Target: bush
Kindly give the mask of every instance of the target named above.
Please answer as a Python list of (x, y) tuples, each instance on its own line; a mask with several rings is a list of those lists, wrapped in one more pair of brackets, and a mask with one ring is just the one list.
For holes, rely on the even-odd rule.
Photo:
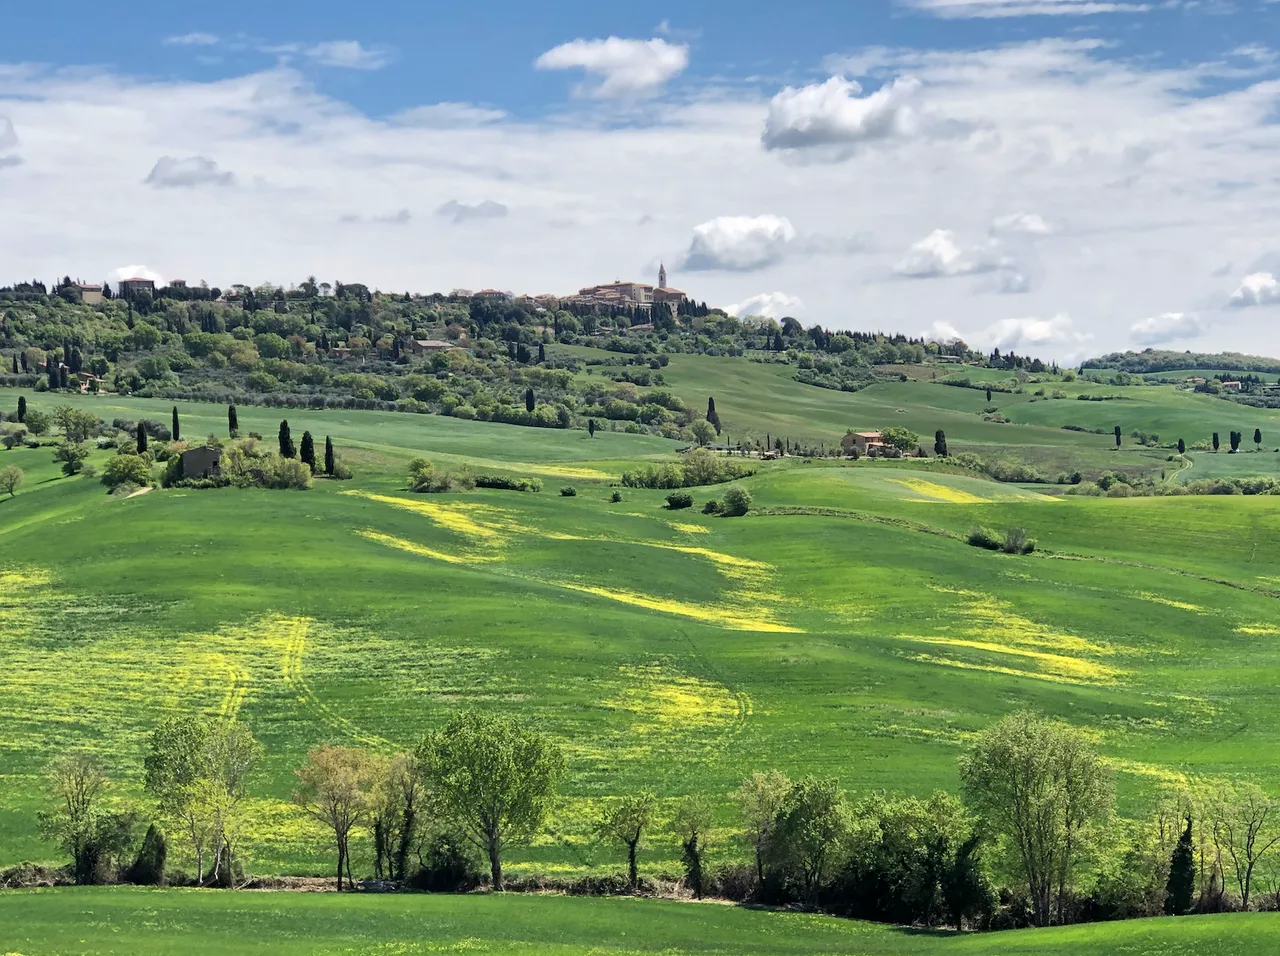
[(1024, 529), (1018, 528), (1011, 528), (1006, 531), (1001, 547), (1006, 554), (1028, 554), (1035, 550), (1036, 542), (1028, 537)]
[(167, 842), (162, 832), (152, 823), (148, 828), (134, 862), (124, 875), (125, 882), (140, 885), (158, 886), (163, 884), (167, 854)]
[(434, 835), (427, 840), (421, 856), (422, 865), (409, 877), (408, 884), (412, 889), (430, 892), (469, 892), (482, 884), (482, 878), (466, 841), (460, 837), (444, 833)]
[(703, 514), (719, 514), (721, 511), (721, 505), (714, 499), (713, 499), (706, 502), (702, 510)]
[(524, 492), (539, 492), (542, 488), (542, 481), (535, 477), (528, 477), (514, 478), (506, 476), (484, 475), (477, 475), (474, 479), (475, 487)]
[(690, 492), (678, 491), (665, 496), (668, 509), (673, 510), (679, 510), (688, 508), (692, 506), (694, 502), (693, 496)]
[(577, 495), (576, 487), (570, 486), (565, 486), (560, 489), (560, 495), (564, 497), (573, 497)]
[(966, 540), (969, 545), (990, 550), (1001, 550), (1003, 543), (1001, 537), (995, 532), (981, 526), (975, 526), (969, 533)]
[(722, 514), (726, 516), (743, 516), (750, 510), (753, 502), (749, 491), (739, 486), (732, 486), (724, 493), (722, 508)]
[(127, 483), (137, 486), (144, 486), (150, 483), (151, 477), (150, 463), (142, 456), (130, 454), (122, 454), (109, 459), (103, 469), (101, 479), (102, 483), (111, 489)]
[(672, 489), (721, 483), (749, 476), (755, 473), (754, 469), (732, 459), (718, 456), (707, 450), (699, 448), (689, 453), (682, 464), (668, 463), (644, 466), (634, 471), (622, 473), (623, 486), (656, 489)]
[(621, 492), (617, 490), (615, 490), (611, 493), (610, 500), (613, 503), (621, 503), (623, 500), (623, 496)]

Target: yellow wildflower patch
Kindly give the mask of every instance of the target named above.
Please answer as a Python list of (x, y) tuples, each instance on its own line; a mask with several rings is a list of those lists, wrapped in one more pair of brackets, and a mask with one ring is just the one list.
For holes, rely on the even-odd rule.
[(1252, 636), (1280, 636), (1280, 627), (1264, 623), (1254, 624), (1240, 625), (1234, 629), (1235, 632)]
[(979, 671), (1017, 677), (1028, 678), (1050, 682), (1076, 684), (1083, 682), (1051, 673), (1023, 670), (1004, 666), (969, 662), (926, 654), (915, 654), (910, 658), (918, 662), (953, 667), (959, 669)]
[(1136, 596), (1140, 599), (1187, 611), (1202, 613), (1204, 610), (1201, 606), (1187, 602), (1183, 602), (1171, 599), (1149, 592), (1137, 592)]
[(424, 557), (455, 564), (470, 564), (498, 560), (493, 557), (469, 556), (446, 553), (405, 539), (368, 529), (364, 529), (356, 532), (362, 537), (390, 547)]
[(687, 534), (710, 534), (710, 529), (703, 525), (698, 524), (675, 522), (669, 522), (671, 528), (679, 532)]
[(956, 488), (915, 477), (888, 478), (887, 480), (933, 500), (967, 504), (988, 503), (990, 500)]
[(604, 707), (626, 711), (635, 715), (638, 721), (631, 727), (632, 732), (641, 734), (678, 732), (727, 725), (743, 720), (750, 714), (749, 699), (737, 697), (721, 684), (705, 681), (689, 676), (669, 674), (661, 665), (651, 665), (644, 667), (619, 667), (623, 682), (617, 694), (604, 702)]
[(423, 498), (410, 499), (356, 490), (341, 493), (362, 497), (425, 516), (441, 528), (472, 539), (484, 545), (497, 546), (506, 542), (508, 534), (516, 527), (508, 512), (487, 505), (457, 502), (438, 502)]
[(900, 636), (904, 638), (925, 644), (969, 649), (1026, 659), (1039, 670), (1031, 675), (1048, 674), (1060, 679), (1088, 683), (1112, 683), (1120, 671), (1089, 660), (989, 642), (937, 637), (922, 637)]
[(747, 615), (737, 608), (689, 603), (635, 592), (562, 582), (562, 587), (650, 610), (681, 616), (733, 630), (782, 633), (803, 633), (802, 629), (772, 621), (769, 612), (761, 611), (754, 615)]

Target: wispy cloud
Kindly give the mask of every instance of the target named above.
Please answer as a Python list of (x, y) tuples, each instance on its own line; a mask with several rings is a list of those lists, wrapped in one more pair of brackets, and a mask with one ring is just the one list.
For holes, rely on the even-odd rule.
[(577, 39), (557, 46), (539, 56), (535, 62), (535, 68), (547, 70), (581, 69), (598, 79), (598, 83), (581, 86), (578, 92), (596, 98), (629, 97), (652, 94), (687, 67), (689, 60), (689, 47), (683, 44), (674, 44), (660, 38), (647, 40), (627, 39), (610, 36), (606, 39)]
[(1150, 3), (1110, 2), (1106, 0), (897, 0), (901, 5), (944, 18), (997, 18), (1035, 16), (1091, 15), (1109, 13), (1138, 13), (1153, 9)]
[(168, 37), (163, 40), (164, 45), (179, 46), (213, 46), (218, 44), (220, 39), (218, 35), (206, 32), (197, 31)]
[(160, 188), (181, 187), (189, 188), (204, 185), (228, 186), (233, 184), (235, 180), (234, 174), (220, 169), (218, 163), (204, 156), (194, 156), (182, 158), (170, 156), (162, 156), (154, 165), (144, 181), (147, 185)]
[(451, 219), (453, 223), (457, 224), (470, 220), (497, 219), (506, 217), (509, 211), (507, 205), (491, 200), (486, 200), (472, 204), (461, 203), (455, 200), (450, 200), (439, 207), (436, 211), (438, 215)]

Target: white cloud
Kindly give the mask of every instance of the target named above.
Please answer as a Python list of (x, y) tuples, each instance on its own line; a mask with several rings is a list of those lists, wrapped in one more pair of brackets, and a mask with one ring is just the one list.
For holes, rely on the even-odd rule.
[(920, 115), (913, 105), (921, 86), (920, 82), (912, 78), (900, 78), (863, 97), (861, 84), (842, 76), (833, 76), (824, 82), (797, 88), (787, 86), (771, 99), (762, 139), (765, 149), (802, 149), (810, 147), (852, 146), (867, 142), (914, 135), (920, 128)]
[(1280, 304), (1280, 282), (1273, 273), (1259, 272), (1247, 276), (1242, 280), (1241, 284), (1231, 296), (1229, 302), (1232, 307), (1241, 308), (1273, 304)]
[(772, 318), (779, 318), (789, 315), (795, 316), (804, 313), (804, 303), (800, 298), (780, 291), (762, 293), (751, 296), (739, 303), (725, 307), (725, 311), (732, 315), (739, 316), (757, 315)]
[(775, 215), (753, 216), (721, 216), (696, 226), (688, 249), (680, 261), (681, 267), (689, 271), (717, 270), (750, 271), (764, 268), (779, 262), (786, 253), (788, 245), (796, 239), (796, 232), (788, 218)]
[(340, 218), (343, 223), (363, 223), (397, 225), (406, 225), (412, 220), (412, 215), (409, 209), (401, 209), (396, 212), (371, 216), (364, 216), (357, 214), (347, 214)]
[(475, 219), (496, 219), (505, 218), (509, 211), (507, 206), (501, 203), (490, 200), (486, 200), (472, 204), (461, 203), (455, 200), (451, 200), (441, 205), (437, 210), (437, 214), (449, 218), (456, 224)]
[(3, 155), (16, 148), (20, 144), (13, 122), (6, 116), (0, 114), (0, 167), (20, 164), (20, 157)]
[(1204, 323), (1195, 315), (1182, 312), (1169, 312), (1146, 318), (1132, 325), (1130, 329), (1131, 338), (1136, 343), (1143, 346), (1154, 346), (1184, 339), (1195, 338), (1206, 331)]
[(688, 45), (671, 43), (659, 38), (647, 40), (625, 39), (612, 36), (602, 40), (577, 39), (560, 45), (542, 54), (535, 62), (535, 68), (552, 70), (581, 69), (600, 80), (595, 86), (581, 88), (580, 92), (596, 98), (629, 97), (653, 93), (686, 68), (689, 61)]
[(411, 108), (394, 115), (394, 121), (403, 125), (430, 128), (455, 128), (499, 122), (508, 116), (505, 111), (459, 102), (443, 102)]
[(1044, 350), (1057, 350), (1064, 346), (1077, 346), (1094, 338), (1091, 334), (1080, 331), (1070, 316), (1063, 313), (1048, 319), (1036, 318), (1009, 318), (994, 323), (974, 335), (972, 341), (989, 348), (1029, 352), (1037, 354)]
[(233, 184), (235, 180), (233, 173), (219, 169), (218, 163), (204, 156), (194, 156), (181, 158), (170, 156), (162, 156), (154, 165), (144, 182), (149, 185), (160, 188), (175, 187), (193, 187), (203, 185), (215, 185), (224, 186)]
[(932, 233), (911, 246), (906, 255), (896, 266), (896, 273), (911, 278), (933, 278), (961, 276), (994, 271), (1012, 264), (999, 255), (995, 246), (990, 244), (964, 248), (956, 240), (955, 234), (951, 230), (935, 229)]
[(365, 48), (356, 40), (336, 40), (323, 42), (303, 47), (301, 52), (312, 61), (324, 66), (364, 70), (379, 70), (390, 62), (390, 54), (385, 50)]
[(996, 218), (993, 222), (990, 231), (994, 234), (1008, 234), (1032, 236), (1044, 236), (1053, 234), (1057, 231), (1055, 227), (1049, 223), (1040, 215), (1032, 213), (1014, 213)]
[(188, 46), (212, 46), (219, 43), (219, 37), (212, 33), (196, 31), (180, 35), (167, 37), (163, 41), (165, 45)]
[(1123, 12), (1128, 13), (1144, 12), (1151, 9), (1151, 5), (1146, 3), (1112, 2), (1105, 0), (898, 0), (901, 5), (946, 18), (989, 18), (1064, 15), (1088, 15)]

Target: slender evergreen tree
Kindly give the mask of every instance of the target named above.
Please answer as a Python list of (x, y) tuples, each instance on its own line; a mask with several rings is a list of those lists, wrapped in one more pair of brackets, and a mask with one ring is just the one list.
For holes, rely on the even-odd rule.
[(335, 457), (333, 444), (330, 437), (326, 436), (325, 442), (324, 463), (325, 474), (333, 476), (335, 468)]
[(172, 439), (174, 442), (181, 440), (179, 416), (176, 406), (172, 407), (172, 425), (171, 429), (172, 435)]
[(1122, 441), (1122, 435), (1120, 426), (1116, 425), (1114, 428), (1114, 436), (1117, 449), (1121, 447)]
[(1257, 450), (1259, 450), (1262, 442), (1262, 434), (1259, 428), (1255, 428), (1253, 439)]
[(291, 459), (295, 457), (296, 451), (291, 435), (287, 420), (282, 420), (280, 426), (278, 435), (279, 453), (282, 457)]
[(545, 344), (540, 342), (538, 352), (538, 364), (544, 364), (546, 361)]
[(588, 419), (588, 427), (589, 437), (593, 438), (597, 428), (594, 418)]
[(1167, 881), (1164, 911), (1166, 915), (1174, 916), (1183, 915), (1191, 909), (1195, 887), (1195, 858), (1192, 831), (1192, 819), (1188, 815), (1185, 829), (1181, 835), (1171, 856), (1169, 873)]
[(532, 388), (527, 388), (524, 397), (526, 411), (530, 413), (534, 411), (536, 402), (534, 392)]
[(25, 396), (19, 396), (17, 406), (17, 421), (21, 423), (25, 422), (27, 407), (27, 402)]
[(935, 434), (935, 439), (934, 450), (936, 455), (940, 457), (948, 457), (948, 452), (945, 433), (943, 430), (937, 430)]
[(1178, 441), (1177, 446), (1179, 455), (1184, 455), (1186, 451), (1186, 446), (1184, 440), (1180, 438)]
[(16, 353), (12, 357), (12, 373), (15, 375), (19, 374), (19, 370), (18, 357)]
[(1212, 445), (1214, 452), (1218, 451), (1220, 446), (1219, 433), (1215, 431), (1212, 435)]
[(227, 411), (228, 419), (228, 427), (230, 437), (234, 438), (238, 437), (239, 432), (238, 425), (238, 417), (237, 410), (234, 404), (230, 404)]
[(310, 471), (314, 474), (316, 470), (316, 463), (314, 442), (310, 432), (304, 430), (300, 446), (299, 456), (301, 461), (309, 467)]
[(985, 397), (988, 404), (992, 401), (992, 394), (991, 390), (988, 386), (985, 390)]
[(148, 446), (148, 437), (146, 429), (143, 423), (139, 421), (136, 431), (136, 448), (139, 455), (146, 453)]

